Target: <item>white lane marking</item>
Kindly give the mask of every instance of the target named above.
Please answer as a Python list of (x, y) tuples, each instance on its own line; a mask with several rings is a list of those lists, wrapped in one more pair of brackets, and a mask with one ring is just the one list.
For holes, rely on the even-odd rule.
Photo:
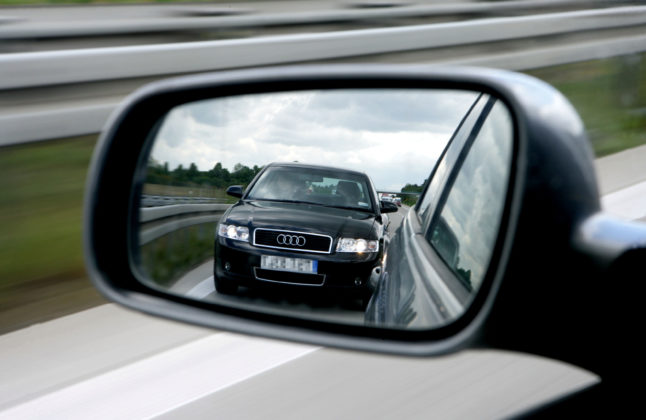
[(214, 277), (210, 276), (199, 283), (186, 293), (186, 297), (198, 299), (203, 299), (207, 296), (215, 291), (214, 281)]
[(646, 214), (646, 181), (645, 181), (606, 195), (601, 198), (603, 210), (620, 217), (630, 220), (642, 219)]
[(59, 390), (1, 412), (0, 419), (24, 419), (47, 418), (82, 419), (149, 418), (161, 415), (283, 364), (316, 351), (318, 347), (302, 345), (225, 333), (218, 333), (189, 344), (178, 347)]

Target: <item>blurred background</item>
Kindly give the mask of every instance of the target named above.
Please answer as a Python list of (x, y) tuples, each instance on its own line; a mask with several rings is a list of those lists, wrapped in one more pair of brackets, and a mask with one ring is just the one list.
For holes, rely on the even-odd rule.
[[(539, 78), (555, 86), (568, 97), (583, 118), (596, 158), (646, 144), (646, 10), (639, 1), (516, 0), (512, 1), (444, 1), (370, 0), (241, 1), (41, 0), (0, 0), (0, 334), (105, 303), (85, 277), (81, 239), (82, 202), (87, 169), (100, 129), (117, 103), (134, 89), (150, 81), (169, 76), (263, 65), (306, 63), (409, 63), (422, 66), (444, 64), (473, 64), (517, 70)], [(190, 240), (209, 241), (203, 230), (187, 233)], [(199, 192), (199, 182), (187, 187)], [(154, 194), (178, 195), (168, 190)], [(225, 168), (235, 176), (236, 168)]]

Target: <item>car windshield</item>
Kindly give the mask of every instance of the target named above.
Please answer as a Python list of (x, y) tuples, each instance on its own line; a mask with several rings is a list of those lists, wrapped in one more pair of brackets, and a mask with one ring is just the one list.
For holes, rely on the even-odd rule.
[(264, 171), (247, 195), (246, 199), (310, 203), (324, 206), (353, 209), (374, 212), (373, 204), (370, 195), (367, 176), (361, 174), (342, 170), (305, 167), (271, 167)]

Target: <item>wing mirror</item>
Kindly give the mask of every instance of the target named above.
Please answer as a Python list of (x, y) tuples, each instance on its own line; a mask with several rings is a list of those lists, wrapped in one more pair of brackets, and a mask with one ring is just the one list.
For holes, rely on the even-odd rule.
[(231, 197), (241, 198), (243, 194), (243, 190), (241, 186), (237, 185), (235, 185), (227, 188), (226, 193), (228, 195), (233, 196)]
[[(646, 229), (631, 225), (631, 235), (616, 234), (618, 222), (601, 215), (592, 157), (579, 116), (561, 94), (538, 80), (517, 73), (471, 68), (436, 68), (324, 66), (266, 69), (185, 77), (151, 84), (128, 98), (107, 124), (96, 150), (88, 182), (85, 213), (85, 245), (91, 280), (105, 296), (126, 306), (160, 316), (221, 329), (332, 346), (401, 354), (434, 355), (470, 346), (490, 346), (582, 361), (585, 345), (594, 345), (596, 310), (603, 300), (602, 282), (625, 253), (645, 247)], [(172, 206), (144, 207), (149, 192), (183, 197)], [(401, 192), (401, 205), (377, 199), (379, 191)], [(544, 344), (556, 337), (572, 345), (557, 347)], [(387, 223), (374, 223), (378, 210), (389, 214)], [(226, 196), (241, 198), (246, 184), (246, 197), (231, 205)]]
[(381, 200), (380, 203), (380, 209), (382, 213), (390, 213), (397, 212), (399, 209), (397, 205), (392, 202), (385, 201)]

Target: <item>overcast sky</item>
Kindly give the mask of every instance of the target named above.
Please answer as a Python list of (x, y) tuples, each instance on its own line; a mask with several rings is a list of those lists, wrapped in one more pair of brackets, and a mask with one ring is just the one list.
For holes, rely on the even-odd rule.
[(152, 158), (161, 163), (168, 162), (171, 170), (182, 164), (186, 169), (193, 161), (201, 171), (211, 169), (218, 161), (231, 171), (237, 162), (249, 167), (265, 165), (272, 162), (299, 162), (333, 166), (364, 171), (371, 177), (379, 190), (399, 190), (407, 183), (421, 184), (429, 174), (449, 138), (477, 96), (475, 92), (436, 90), (385, 90), (349, 90), (292, 92), (241, 96), (190, 103), (176, 108), (167, 115), (153, 147)]

